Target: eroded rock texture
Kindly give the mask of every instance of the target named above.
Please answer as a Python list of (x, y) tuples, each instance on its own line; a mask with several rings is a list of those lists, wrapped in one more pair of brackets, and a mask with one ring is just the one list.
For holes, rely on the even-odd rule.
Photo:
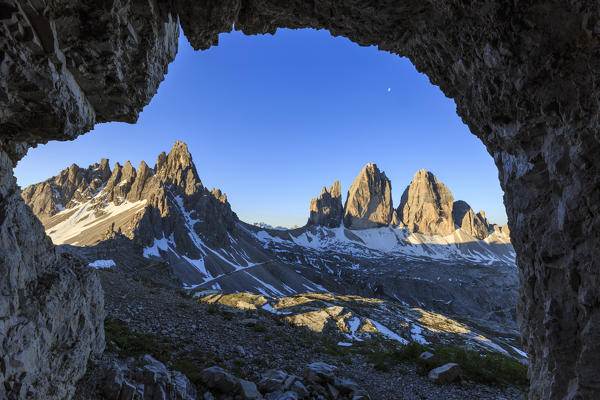
[(384, 173), (380, 171), (375, 163), (368, 163), (362, 170), (352, 184), (349, 190), (344, 208), (344, 224), (347, 228), (358, 229), (364, 229), (380, 227), (389, 225), (392, 221), (393, 207), (391, 193), (391, 183)]
[[(14, 235), (43, 238), (42, 227), (31, 218), (9, 219), (23, 208), (9, 170), (24, 153), (24, 148), (53, 139), (69, 140), (90, 129), (95, 122), (115, 120), (134, 122), (140, 109), (148, 103), (176, 50), (177, 14), (192, 46), (204, 49), (217, 44), (218, 34), (232, 29), (233, 24), (247, 34), (274, 33), (278, 27), (328, 29), (332, 34), (345, 36), (361, 45), (373, 45), (407, 58), (457, 104), (457, 112), (485, 145), (497, 164), (521, 276), (520, 310), (523, 337), (531, 359), (531, 399), (596, 398), (600, 391), (597, 361), (600, 356), (600, 285), (598, 247), (600, 227), (600, 113), (600, 9), (595, 1), (424, 0), (355, 2), (327, 0), (316, 2), (300, 0), (156, 1), (47, 1), (5, 0), (0, 3), (0, 106), (1, 200), (3, 229), (0, 238), (4, 250), (2, 287), (18, 288), (17, 281), (41, 282), (42, 270), (59, 271), (58, 261), (34, 262), (35, 257), (51, 261), (51, 247), (14, 239)], [(40, 310), (24, 314), (20, 307), (2, 307), (2, 322), (23, 316), (24, 322), (37, 320)], [(16, 294), (3, 288), (4, 304), (15, 304)], [(11, 340), (30, 340), (19, 329), (8, 332)], [(91, 299), (86, 297), (82, 308), (90, 307)], [(11, 395), (18, 391), (9, 385)]]
[(459, 200), (454, 202), (452, 210), (452, 217), (455, 224), (472, 236), (481, 239), (485, 239), (489, 234), (489, 224), (485, 218), (482, 210), (477, 215), (465, 201)]
[(443, 183), (439, 182), (433, 173), (425, 170), (420, 170), (416, 172), (412, 181), (402, 194), (401, 201), (397, 211), (399, 219), (405, 224), (410, 231), (431, 235), (450, 235), (456, 230), (453, 218), (453, 208), (454, 200), (451, 192)]
[[(178, 33), (177, 18), (159, 3), (146, 1), (104, 2), (52, 1), (0, 1), (0, 355), (0, 399), (59, 399), (72, 397), (73, 385), (84, 373), (90, 354), (101, 352), (104, 347), (103, 317), (104, 313), (102, 290), (96, 275), (76, 260), (57, 255), (40, 222), (22, 200), (12, 170), (29, 146), (55, 139), (67, 141), (92, 128), (95, 122), (116, 120), (133, 122), (143, 106), (149, 102), (175, 53)], [(63, 177), (75, 189), (85, 172), (73, 167)], [(41, 211), (54, 212), (42, 203), (34, 205)]]
[(311, 199), (310, 206), (310, 216), (307, 224), (334, 228), (339, 227), (341, 224), (344, 212), (341, 197), (341, 186), (339, 181), (337, 181), (327, 190), (324, 186), (321, 195), (316, 198)]
[(104, 332), (102, 323), (104, 314), (103, 292), (96, 274), (87, 267), (68, 257), (57, 255), (40, 222), (23, 202), (11, 171), (13, 164), (5, 152), (0, 152), (0, 341), (0, 399), (28, 398), (37, 399), (70, 397), (74, 390), (73, 384), (84, 374), (90, 352), (99, 353), (104, 349)]

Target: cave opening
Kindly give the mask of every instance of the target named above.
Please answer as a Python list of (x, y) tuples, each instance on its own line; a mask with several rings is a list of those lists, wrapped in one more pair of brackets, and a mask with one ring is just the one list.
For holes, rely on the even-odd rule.
[[(102, 297), (98, 280), (78, 264), (56, 252), (40, 224), (21, 200), (12, 170), (29, 148), (51, 140), (70, 140), (90, 130), (96, 123), (112, 121), (132, 122), (151, 99), (175, 55), (180, 23), (194, 49), (206, 49), (216, 44), (218, 34), (235, 27), (246, 34), (273, 33), (279, 28), (323, 28), (363, 45), (378, 45), (381, 49), (407, 57), (455, 102), (457, 113), (486, 146), (498, 169), (521, 279), (519, 315), (524, 342), (530, 358), (531, 398), (596, 398), (598, 392), (596, 362), (599, 351), (596, 338), (599, 324), (597, 259), (599, 165), (597, 159), (598, 94), (598, 7), (580, 2), (568, 8), (549, 2), (531, 4), (491, 2), (485, 4), (421, 2), (358, 4), (236, 1), (198, 5), (184, 0), (147, 6), (146, 2), (106, 3), (92, 10), (87, 5), (60, 3), (49, 6), (10, 0), (2, 5), (0, 45), (3, 53), (0, 159), (0, 201), (2, 208), (0, 251), (8, 256), (2, 259), (2, 309), (8, 313), (0, 322), (13, 361), (4, 364), (0, 393), (19, 396), (52, 393), (69, 398), (90, 354), (103, 350)], [(34, 305), (22, 301), (32, 298), (45, 300)], [(27, 309), (27, 324), (19, 317)], [(69, 347), (69, 355), (59, 352)]]
[[(253, 308), (253, 303), (238, 298), (270, 299), (259, 308), (274, 310), (282, 300), (288, 309), (297, 308), (290, 322), (325, 335), (329, 314), (310, 322), (313, 311), (300, 309), (306, 300), (313, 309), (320, 296), (329, 296), (318, 312), (342, 305), (352, 311), (336, 324), (350, 333), (348, 344), (378, 331), (403, 344), (409, 340), (420, 346), (434, 346), (442, 335), (457, 345), (508, 356), (523, 366), (527, 361), (521, 349), (516, 319), (518, 277), (514, 252), (508, 233), (496, 167), (480, 140), (456, 116), (455, 105), (407, 60), (371, 47), (364, 48), (324, 31), (283, 29), (275, 35), (246, 36), (239, 32), (220, 35), (220, 45), (195, 53), (180, 31), (178, 53), (158, 91), (134, 124), (111, 122), (97, 125), (93, 131), (70, 142), (56, 142), (38, 146), (14, 170), (25, 199), (61, 252), (73, 253), (100, 270), (109, 318), (137, 319), (115, 310), (113, 279), (104, 269), (203, 295), (202, 301), (212, 302), (217, 290), (225, 294), (216, 303)], [(332, 198), (309, 200), (334, 181), (341, 181), (337, 203), (314, 209), (312, 205)], [(376, 318), (369, 314), (388, 301), (399, 305), (400, 311)], [(370, 302), (372, 310), (362, 311), (346, 296), (360, 296), (356, 302)], [(196, 196), (221, 199), (226, 194), (224, 205), (196, 200)], [(37, 174), (39, 181), (25, 187), (24, 182)], [(395, 322), (412, 320), (407, 329)], [(373, 196), (365, 206), (364, 191)], [(258, 247), (246, 244), (258, 239)], [(202, 191), (213, 186), (221, 191)], [(470, 204), (486, 204), (472, 209)]]

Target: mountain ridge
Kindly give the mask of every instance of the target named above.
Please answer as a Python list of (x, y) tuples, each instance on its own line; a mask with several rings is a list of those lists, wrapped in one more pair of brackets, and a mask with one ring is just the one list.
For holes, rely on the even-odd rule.
[[(417, 171), (412, 181), (403, 192), (398, 208), (394, 208), (391, 193), (392, 188), (390, 179), (373, 163), (367, 163), (350, 186), (344, 206), (342, 207), (340, 182), (336, 181), (329, 191), (324, 186), (320, 195), (310, 201), (310, 215), (307, 225), (323, 226), (330, 228), (336, 228), (342, 225), (349, 229), (366, 229), (390, 226), (404, 228), (415, 233), (444, 236), (452, 234), (456, 229), (462, 229), (473, 237), (482, 240), (488, 237), (496, 231), (510, 233), (506, 225), (501, 227), (488, 221), (482, 209), (477, 213), (463, 200), (455, 201), (449, 188), (437, 179), (434, 174), (424, 169)], [(329, 194), (335, 189), (335, 195)]]
[[(247, 291), (270, 296), (285, 296), (311, 291), (356, 294), (398, 301), (447, 313), (514, 323), (517, 281), (514, 250), (511, 245), (508, 229), (489, 224), (484, 212), (474, 213), (466, 203), (456, 203), (464, 208), (460, 226), (454, 225), (452, 211), (455, 203), (449, 190), (426, 170), (414, 175), (425, 178), (407, 189), (407, 200), (394, 209), (391, 197), (391, 180), (371, 162), (363, 168), (342, 207), (340, 181), (321, 191), (321, 195), (311, 202), (309, 219), (305, 226), (293, 229), (274, 229), (263, 224), (253, 225), (239, 220), (222, 191), (203, 186), (186, 144), (176, 141), (170, 153), (160, 153), (153, 169), (142, 161), (137, 170), (128, 162), (122, 166), (117, 162), (111, 171), (107, 158), (84, 169), (73, 164), (54, 177), (23, 189), (23, 197), (43, 223), (48, 234), (62, 251), (77, 254), (93, 266), (108, 266), (118, 272), (139, 276), (169, 286), (231, 292)], [(449, 222), (454, 229), (442, 236), (437, 228)], [(487, 236), (475, 229), (482, 224), (487, 227)], [(437, 235), (423, 234), (423, 227), (430, 227)], [(514, 296), (505, 296), (508, 289)], [(409, 222), (418, 228), (411, 230)]]

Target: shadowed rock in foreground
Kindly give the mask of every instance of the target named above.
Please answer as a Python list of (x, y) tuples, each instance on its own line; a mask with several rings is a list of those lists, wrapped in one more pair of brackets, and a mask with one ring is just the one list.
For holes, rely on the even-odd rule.
[(104, 332), (103, 328), (104, 310), (103, 293), (96, 273), (79, 261), (68, 256), (57, 255), (51, 241), (45, 234), (41, 223), (23, 202), (15, 180), (10, 171), (10, 162), (4, 153), (0, 153), (0, 275), (0, 349), (3, 359), (0, 371), (0, 399), (28, 398), (40, 399), (55, 398), (68, 398), (74, 393), (74, 383), (84, 374), (89, 354), (100, 354), (104, 348)]

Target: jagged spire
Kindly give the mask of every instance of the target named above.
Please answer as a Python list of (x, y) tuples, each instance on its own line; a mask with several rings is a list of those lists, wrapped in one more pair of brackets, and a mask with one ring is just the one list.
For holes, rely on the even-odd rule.
[(184, 142), (176, 141), (168, 155), (161, 153), (158, 158), (156, 166), (156, 177), (167, 186), (173, 185), (184, 190), (187, 195), (192, 194), (196, 192), (202, 187), (202, 183), (199, 177), (187, 146)]
[(343, 214), (343, 209), (341, 199), (340, 181), (337, 181), (330, 187), (329, 192), (324, 185), (320, 196), (311, 200), (310, 207), (310, 216), (307, 224), (311, 225), (326, 226), (332, 228), (339, 227)]

